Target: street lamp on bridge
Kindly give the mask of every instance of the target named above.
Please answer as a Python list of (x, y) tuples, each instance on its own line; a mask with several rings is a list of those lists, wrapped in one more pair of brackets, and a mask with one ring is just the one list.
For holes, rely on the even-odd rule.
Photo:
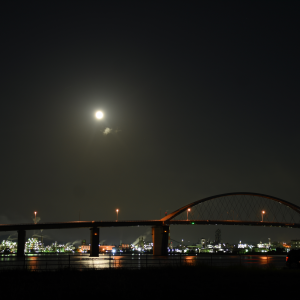
[(36, 216), (37, 212), (35, 210), (34, 215), (35, 213), (35, 219), (34, 223), (36, 224), (37, 223), (36, 220)]
[(117, 216), (117, 220), (115, 221), (118, 221), (118, 215), (119, 209), (116, 209)]
[(262, 223), (263, 221), (263, 217), (265, 213), (264, 209), (262, 212)]
[(187, 210), (187, 221), (188, 219), (188, 214), (191, 210), (189, 207)]

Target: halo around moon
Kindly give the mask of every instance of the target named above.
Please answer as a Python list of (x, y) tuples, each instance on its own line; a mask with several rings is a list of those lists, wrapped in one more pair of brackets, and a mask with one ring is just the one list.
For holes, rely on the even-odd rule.
[(99, 111), (98, 110), (95, 114), (96, 118), (98, 119), (102, 119), (103, 117), (103, 112)]

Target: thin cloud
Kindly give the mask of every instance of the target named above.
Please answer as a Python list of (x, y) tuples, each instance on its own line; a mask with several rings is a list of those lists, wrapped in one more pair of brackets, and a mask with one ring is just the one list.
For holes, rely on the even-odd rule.
[(107, 127), (103, 132), (104, 135), (106, 135), (120, 132), (122, 130), (116, 129), (118, 130), (115, 130), (111, 128)]
[(106, 129), (105, 127), (105, 130), (103, 132), (104, 135), (108, 135), (108, 134), (112, 133), (113, 129), (107, 127)]
[(67, 243), (73, 245), (75, 244), (79, 244), (80, 246), (82, 244), (82, 240), (76, 240), (72, 242)]
[(51, 236), (47, 235), (45, 235), (34, 233), (32, 236), (32, 238), (42, 238), (43, 236), (43, 239), (51, 239)]
[[(42, 218), (38, 217), (36, 219), (36, 223), (38, 223), (41, 219)], [(31, 219), (35, 222), (35, 218)]]
[(140, 240), (142, 237), (144, 241), (146, 240), (147, 236), (149, 236), (151, 232), (150, 231), (149, 229), (147, 232), (142, 235), (139, 236), (132, 244), (132, 245), (136, 245)]

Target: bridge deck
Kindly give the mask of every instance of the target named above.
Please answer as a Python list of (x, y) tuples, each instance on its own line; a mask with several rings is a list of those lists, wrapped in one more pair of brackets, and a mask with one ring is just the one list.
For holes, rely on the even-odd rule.
[(0, 224), (0, 231), (6, 231), (29, 230), (52, 229), (83, 228), (104, 227), (119, 227), (142, 226), (150, 226), (161, 225), (164, 223), (159, 220), (135, 220), (133, 221), (81, 221), (61, 222), (30, 224)]
[(281, 227), (300, 228), (300, 223), (290, 223), (268, 222), (250, 221), (228, 220), (172, 220), (165, 222), (158, 220), (132, 220), (130, 221), (81, 221), (63, 222), (49, 223), (27, 224), (0, 224), (0, 231), (7, 231), (30, 230), (53, 229), (90, 228), (97, 227), (122, 227), (151, 226), (174, 225), (239, 225), (254, 226), (277, 227)]

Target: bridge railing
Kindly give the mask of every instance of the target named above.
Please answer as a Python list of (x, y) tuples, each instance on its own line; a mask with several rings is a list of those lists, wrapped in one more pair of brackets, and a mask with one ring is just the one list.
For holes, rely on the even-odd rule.
[(148, 254), (110, 255), (105, 254), (98, 257), (91, 257), (87, 254), (76, 254), (66, 255), (62, 254), (52, 255), (47, 255), (27, 255), (23, 258), (19, 258), (13, 255), (0, 255), (0, 271), (12, 269), (22, 269), (36, 271), (51, 271), (67, 269), (79, 270), (119, 268), (136, 269), (161, 267), (208, 266), (228, 267), (232, 266), (265, 268), (271, 266), (278, 268), (285, 268), (285, 255), (236, 255), (228, 254), (224, 255), (214, 254), (199, 254), (195, 255), (175, 254), (159, 257)]

